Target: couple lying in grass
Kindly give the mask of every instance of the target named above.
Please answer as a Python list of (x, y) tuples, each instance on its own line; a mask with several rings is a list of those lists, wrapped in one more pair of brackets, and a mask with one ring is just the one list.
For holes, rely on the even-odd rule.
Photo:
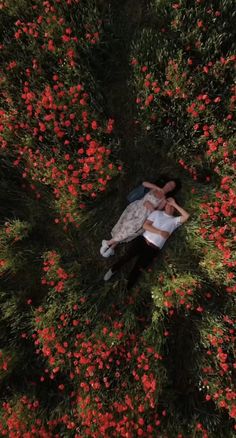
[(188, 220), (189, 214), (177, 204), (173, 196), (181, 187), (179, 179), (172, 179), (167, 182), (165, 177), (161, 177), (159, 185), (147, 182), (143, 182), (142, 186), (150, 190), (142, 198), (130, 203), (123, 213), (111, 232), (112, 240), (103, 240), (100, 252), (103, 257), (108, 257), (114, 254), (114, 249), (118, 244), (134, 240), (127, 253), (114, 264), (104, 276), (104, 280), (107, 281), (126, 263), (135, 256), (138, 256), (133, 268), (128, 277), (128, 281), (127, 288), (130, 289), (135, 283), (140, 273), (140, 270), (148, 267), (152, 262), (162, 248), (168, 238), (173, 232), (178, 227)]

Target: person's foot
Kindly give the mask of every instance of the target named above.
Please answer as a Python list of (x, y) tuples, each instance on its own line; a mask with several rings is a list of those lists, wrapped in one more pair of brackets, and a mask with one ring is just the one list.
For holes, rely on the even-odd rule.
[(104, 252), (109, 249), (109, 246), (106, 240), (102, 240), (102, 245), (100, 249), (100, 253), (102, 256)]
[(116, 272), (114, 272), (110, 269), (109, 269), (104, 276), (104, 280), (105, 282), (110, 280), (111, 278), (115, 273)]
[(114, 249), (112, 247), (108, 247), (108, 249), (101, 253), (103, 257), (107, 258), (114, 255), (115, 253)]
[(103, 240), (102, 243), (102, 245), (100, 249), (100, 253), (103, 257), (107, 257), (106, 258), (115, 254), (114, 249), (108, 245), (107, 241), (105, 240)]
[(102, 240), (102, 246), (107, 247), (109, 247), (108, 241), (106, 240)]

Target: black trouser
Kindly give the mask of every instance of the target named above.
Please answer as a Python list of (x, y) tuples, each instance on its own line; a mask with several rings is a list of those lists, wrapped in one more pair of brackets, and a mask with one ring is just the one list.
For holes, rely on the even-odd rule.
[(134, 257), (138, 256), (133, 268), (128, 276), (128, 280), (127, 289), (130, 289), (134, 285), (138, 278), (140, 274), (141, 269), (145, 269), (151, 264), (153, 260), (157, 255), (160, 249), (158, 247), (150, 246), (142, 236), (138, 236), (132, 243), (127, 253), (123, 257), (110, 268), (114, 272), (120, 270), (121, 267)]

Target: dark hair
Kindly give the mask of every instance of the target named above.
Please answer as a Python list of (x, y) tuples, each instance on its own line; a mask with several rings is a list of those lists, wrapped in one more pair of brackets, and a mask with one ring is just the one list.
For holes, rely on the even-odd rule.
[(174, 181), (176, 185), (174, 189), (172, 191), (168, 192), (168, 197), (174, 197), (177, 193), (182, 187), (182, 184), (180, 179), (178, 178), (173, 178), (165, 174), (163, 174), (153, 183), (162, 188), (163, 188), (167, 182)]

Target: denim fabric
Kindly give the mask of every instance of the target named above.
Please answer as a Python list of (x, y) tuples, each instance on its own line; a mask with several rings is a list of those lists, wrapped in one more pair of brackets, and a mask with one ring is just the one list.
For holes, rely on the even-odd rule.
[(142, 198), (146, 195), (144, 194), (148, 193), (149, 189), (144, 187), (143, 185), (139, 185), (128, 194), (127, 199), (128, 203), (131, 203), (137, 200), (143, 199)]

